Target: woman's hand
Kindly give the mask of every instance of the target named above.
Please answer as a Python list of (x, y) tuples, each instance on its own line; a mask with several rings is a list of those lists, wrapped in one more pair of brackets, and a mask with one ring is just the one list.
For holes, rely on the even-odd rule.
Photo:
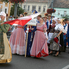
[(34, 28), (31, 28), (31, 30), (34, 30)]
[(46, 30), (48, 29), (44, 28), (44, 32), (48, 32)]
[(59, 37), (62, 32), (61, 30), (56, 37)]

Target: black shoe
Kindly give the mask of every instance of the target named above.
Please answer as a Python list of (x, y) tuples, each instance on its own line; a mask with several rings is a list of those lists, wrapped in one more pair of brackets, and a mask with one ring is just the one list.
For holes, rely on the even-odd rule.
[(27, 55), (27, 57), (32, 57), (29, 55)]
[(60, 55), (58, 54), (59, 55), (54, 54), (54, 57), (58, 57)]
[(49, 55), (53, 55), (53, 53), (49, 53)]

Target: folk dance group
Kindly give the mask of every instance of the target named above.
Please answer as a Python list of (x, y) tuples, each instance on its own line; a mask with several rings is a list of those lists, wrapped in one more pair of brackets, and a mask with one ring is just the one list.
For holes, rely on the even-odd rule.
[[(51, 15), (48, 15), (48, 18), (47, 16), (43, 17), (40, 16), (42, 15), (38, 15), (37, 18), (37, 22), (36, 26), (29, 26), (28, 38), (27, 45), (27, 56), (31, 56), (39, 58), (41, 57), (45, 57), (49, 55), (50, 53), (50, 55), (54, 53), (52, 52), (55, 51), (57, 52), (53, 55), (56, 56), (58, 56), (60, 52), (64, 49), (65, 51), (66, 45), (66, 36), (67, 32), (68, 28), (67, 30), (68, 24), (67, 25), (68, 21), (67, 23), (68, 20), (67, 19), (63, 20), (61, 20), (57, 18), (51, 18)], [(11, 62), (12, 57), (11, 53), (11, 51), (13, 55), (14, 54), (25, 55), (26, 41), (26, 35), (27, 25), (23, 26), (19, 25), (15, 27), (15, 29), (12, 33), (10, 37), (9, 42), (8, 42), (7, 38), (6, 33), (8, 30), (10, 26), (9, 24), (4, 24), (4, 20), (6, 16), (4, 12), (2, 12), (1, 14), (0, 12), (1, 17), (0, 32), (0, 63)], [(49, 50), (50, 48), (50, 52), (49, 54)]]
[[(39, 58), (43, 56), (44, 57), (48, 56), (50, 54), (50, 55), (53, 54), (53, 51), (57, 51), (56, 52), (54, 56), (58, 56), (60, 52), (64, 50), (64, 52), (66, 47), (65, 39), (66, 41), (67, 28), (68, 24), (67, 26), (66, 20), (61, 20), (57, 18), (51, 18), (51, 15), (48, 15), (48, 17), (46, 16), (42, 18), (41, 15), (38, 15), (37, 18), (37, 22), (36, 26), (29, 26), (28, 40), (27, 43), (27, 56), (31, 56)], [(19, 26), (17, 26), (17, 27), (11, 35), (10, 40), (9, 40), (12, 52), (12, 54), (14, 54), (25, 55), (26, 41), (26, 36), (25, 38), (27, 27), (27, 25), (23, 26), (25, 27)], [(48, 49), (50, 49), (50, 53), (49, 53)]]

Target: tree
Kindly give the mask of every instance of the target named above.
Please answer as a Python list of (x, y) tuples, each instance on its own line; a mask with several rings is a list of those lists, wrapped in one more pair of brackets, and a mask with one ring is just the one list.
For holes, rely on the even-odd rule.
[(14, 15), (16, 18), (17, 14), (17, 9), (18, 3), (20, 3), (21, 1), (21, 3), (25, 1), (26, 0), (9, 0), (10, 2), (15, 3)]
[[(24, 11), (21, 7), (20, 8), (18, 4), (17, 9), (17, 15), (24, 13)], [(14, 15), (14, 12), (15, 4), (11, 7), (11, 11), (10, 15)]]
[(0, 0), (3, 2), (9, 2), (9, 0)]
[(19, 2), (23, 3), (25, 0), (2, 0), (0, 1), (9, 2), (10, 1), (11, 3), (15, 3), (14, 15), (16, 18), (17, 14), (17, 9), (18, 3), (21, 3)]
[(10, 2), (15, 3), (24, 2), (24, 0), (9, 0)]
[(0, 0), (6, 2), (7, 2), (11, 1), (9, 2), (15, 3), (24, 2), (24, 0)]

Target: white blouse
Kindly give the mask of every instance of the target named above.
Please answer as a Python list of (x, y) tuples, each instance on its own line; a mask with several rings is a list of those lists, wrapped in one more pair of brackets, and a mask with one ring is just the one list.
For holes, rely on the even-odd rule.
[(58, 30), (63, 32), (64, 28), (63, 25), (59, 24), (57, 26), (56, 24), (55, 30)]

